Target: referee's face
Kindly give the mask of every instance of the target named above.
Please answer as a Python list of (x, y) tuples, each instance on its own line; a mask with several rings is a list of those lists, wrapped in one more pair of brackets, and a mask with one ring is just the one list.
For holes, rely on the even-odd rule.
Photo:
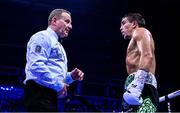
[(61, 38), (67, 37), (69, 33), (69, 32), (72, 28), (72, 23), (71, 25), (72, 22), (71, 17), (68, 13), (64, 12), (61, 14), (61, 18), (56, 21), (57, 32), (56, 30), (57, 33), (60, 37)]

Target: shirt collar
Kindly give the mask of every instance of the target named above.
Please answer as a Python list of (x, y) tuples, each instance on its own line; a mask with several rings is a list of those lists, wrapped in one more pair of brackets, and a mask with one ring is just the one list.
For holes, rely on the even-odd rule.
[(57, 34), (54, 30), (49, 27), (48, 26), (47, 31), (52, 35), (58, 40), (58, 38), (59, 38)]

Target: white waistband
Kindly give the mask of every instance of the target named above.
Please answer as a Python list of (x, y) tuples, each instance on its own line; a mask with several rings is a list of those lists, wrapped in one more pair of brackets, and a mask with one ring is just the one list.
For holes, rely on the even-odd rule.
[[(150, 84), (154, 86), (156, 89), (157, 87), (157, 82), (155, 77), (154, 74), (153, 74), (150, 72), (149, 71), (147, 78), (145, 82), (146, 84)], [(135, 76), (136, 72), (132, 72), (134, 73), (129, 74), (129, 76)]]

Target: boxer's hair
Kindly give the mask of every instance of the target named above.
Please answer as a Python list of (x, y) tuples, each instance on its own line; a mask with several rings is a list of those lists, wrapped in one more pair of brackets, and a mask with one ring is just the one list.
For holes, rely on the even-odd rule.
[(61, 17), (62, 13), (64, 13), (64, 12), (69, 14), (70, 15), (72, 14), (68, 11), (64, 9), (54, 9), (50, 14), (48, 18), (48, 24), (49, 26), (51, 22), (53, 17), (57, 17), (59, 20)]
[(139, 27), (144, 27), (146, 23), (145, 20), (141, 14), (137, 13), (129, 13), (125, 15), (124, 14), (123, 18), (127, 18), (130, 22), (136, 21), (138, 23)]

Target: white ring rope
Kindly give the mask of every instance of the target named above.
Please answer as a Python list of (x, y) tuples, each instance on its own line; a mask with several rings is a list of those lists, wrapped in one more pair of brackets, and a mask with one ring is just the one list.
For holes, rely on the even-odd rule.
[(162, 102), (168, 100), (166, 99), (171, 99), (176, 97), (179, 96), (180, 96), (180, 90), (178, 90), (176, 91), (171, 93), (167, 95), (163, 96), (159, 98), (159, 102)]

